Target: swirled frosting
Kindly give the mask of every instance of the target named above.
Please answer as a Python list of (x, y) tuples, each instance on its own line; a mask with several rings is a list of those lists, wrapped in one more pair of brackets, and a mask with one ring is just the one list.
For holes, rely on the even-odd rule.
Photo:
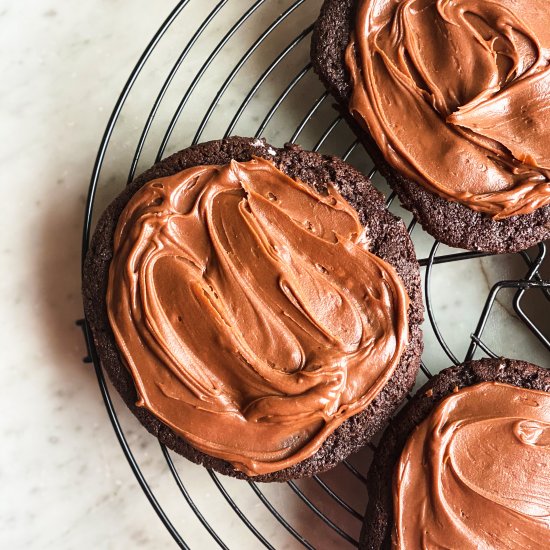
[(467, 548), (486, 549), (548, 549), (550, 541), (550, 394), (499, 383), (483, 383), (460, 390), (444, 399), (410, 436), (399, 460), (394, 476), (394, 520), (393, 547), (399, 549)]
[(367, 129), (389, 164), (406, 176), (446, 199), (460, 203), (498, 219), (531, 212), (550, 203), (550, 11), (546, 0), (359, 0), (354, 31), (346, 52), (346, 65), (351, 75), (352, 92), (348, 108), (360, 125)]
[(256, 157), (251, 161), (220, 166), (197, 166), (165, 178), (148, 182), (132, 196), (120, 217), (116, 229), (107, 296), (108, 316), (122, 357), (132, 375), (139, 397), (138, 405), (149, 410), (199, 450), (228, 461), (248, 475), (267, 474), (294, 465), (315, 453), (329, 435), (346, 419), (365, 409), (393, 374), (408, 338), (407, 314), (408, 296), (394, 268), (370, 252), (356, 211), (330, 186), (326, 195), (319, 195), (309, 186), (288, 177), (268, 161)]

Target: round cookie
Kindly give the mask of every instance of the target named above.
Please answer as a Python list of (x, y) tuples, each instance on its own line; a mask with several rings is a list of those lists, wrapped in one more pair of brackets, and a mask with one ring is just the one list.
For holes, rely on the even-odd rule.
[(313, 33), (311, 48), (311, 56), (314, 69), (327, 89), (338, 102), (337, 108), (359, 139), (375, 163), (378, 169), (398, 196), (402, 205), (412, 213), (425, 230), (438, 240), (453, 247), (497, 253), (507, 253), (522, 250), (550, 237), (550, 206), (544, 206), (528, 214), (513, 216), (497, 221), (488, 216), (475, 211), (460, 203), (450, 201), (430, 191), (422, 185), (403, 176), (388, 163), (370, 135), (360, 126), (349, 112), (348, 105), (351, 95), (350, 78), (345, 64), (344, 55), (353, 28), (358, 0), (326, 0), (323, 5)]
[(550, 392), (550, 371), (523, 361), (502, 358), (475, 360), (462, 365), (445, 369), (428, 381), (405, 406), (392, 421), (384, 433), (378, 447), (368, 474), (368, 488), (369, 500), (360, 539), (360, 549), (391, 549), (391, 532), (394, 526), (392, 487), (395, 469), (405, 445), (413, 430), (425, 420), (441, 400), (462, 388), (485, 382), (498, 382), (534, 390)]
[(420, 325), (423, 315), (419, 270), (412, 243), (402, 222), (386, 209), (381, 195), (370, 183), (366, 177), (339, 159), (305, 151), (295, 145), (287, 145), (282, 149), (271, 147), (262, 140), (234, 137), (193, 146), (177, 153), (155, 165), (130, 184), (108, 207), (98, 222), (85, 262), (83, 281), (83, 292), (85, 312), (102, 365), (127, 405), (144, 426), (166, 446), (193, 461), (224, 474), (246, 479), (246, 475), (233, 467), (230, 463), (199, 451), (143, 407), (136, 407), (137, 395), (130, 373), (121, 361), (109, 322), (105, 298), (107, 292), (108, 274), (113, 251), (113, 238), (118, 218), (131, 197), (148, 181), (174, 174), (192, 166), (229, 163), (232, 159), (241, 162), (248, 161), (254, 156), (270, 160), (285, 174), (310, 185), (320, 192), (326, 191), (327, 183), (332, 183), (341, 194), (357, 211), (373, 253), (392, 265), (400, 276), (410, 299), (408, 313), (409, 341), (394, 372), (388, 382), (364, 411), (348, 419), (329, 436), (315, 454), (291, 467), (272, 473), (253, 477), (257, 481), (280, 481), (307, 476), (329, 469), (365, 444), (385, 423), (412, 387), (419, 367), (422, 345)]

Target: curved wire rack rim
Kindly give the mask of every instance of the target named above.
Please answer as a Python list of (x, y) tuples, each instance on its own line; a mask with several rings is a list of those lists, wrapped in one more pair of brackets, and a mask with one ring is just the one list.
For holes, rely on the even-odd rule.
[[(115, 125), (138, 76), (155, 48), (170, 27), (191, 0), (182, 0), (175, 7), (154, 35), (133, 69), (113, 109), (99, 147), (93, 169), (86, 203), (82, 242), (82, 263), (88, 250), (94, 202), (100, 173)], [(473, 355), (478, 347), (490, 356), (496, 355), (481, 339), (492, 306), (499, 291), (504, 288), (517, 288), (513, 306), (519, 316), (536, 336), (550, 349), (550, 343), (521, 307), (521, 300), (528, 289), (541, 289), (550, 300), (550, 283), (541, 279), (539, 269), (547, 250), (541, 242), (538, 255), (533, 261), (525, 252), (523, 256), (529, 270), (526, 279), (500, 282), (491, 289), (475, 330), (471, 335), (471, 344), (468, 355)], [(83, 320), (78, 322), (82, 327), (88, 352), (85, 362), (93, 362), (103, 400), (118, 441), (139, 484), (158, 516), (178, 546), (187, 549), (187, 544), (170, 520), (149, 486), (127, 441), (113, 405), (87, 322)], [(178, 57), (161, 86), (141, 133), (130, 167), (128, 180), (133, 179), (145, 142), (162, 101), (177, 72), (197, 41), (228, 1), (220, 0), (211, 10), (199, 26)], [(244, 23), (266, 0), (257, 0), (233, 25), (210, 54), (185, 93), (169, 123), (158, 151), (157, 160), (161, 158), (183, 109), (204, 74), (218, 54)], [(198, 128), (193, 142), (199, 139), (218, 103), (234, 78), (261, 43), (289, 15), (306, 0), (296, 0), (268, 26), (231, 71), (211, 104)], [(442, 336), (433, 313), (430, 292), (430, 276), (435, 265), (482, 257), (488, 254), (473, 252), (462, 252), (436, 256), (439, 243), (435, 242), (428, 258), (419, 261), (426, 269), (426, 300), (431, 324), (435, 331), (438, 342), (452, 360), (456, 360)], [(246, 95), (227, 129), (226, 135), (231, 133), (258, 90), (290, 52), (311, 33), (312, 25), (309, 25), (283, 48)], [(221, 537), (207, 521), (189, 494), (167, 448), (161, 444), (160, 448), (174, 480), (185, 500), (203, 526), (220, 548), (227, 548)], [(321, 511), (294, 482), (289, 482), (289, 487), (314, 515), (324, 522), (334, 533), (353, 546), (357, 546), (357, 541)], [(283, 517), (254, 482), (248, 482), (254, 493), (282, 527), (301, 545), (311, 550), (314, 546)], [(255, 135), (260, 136), (290, 93), (312, 69), (309, 61), (290, 81), (266, 114)], [(267, 548), (274, 548), (236, 504), (214, 472), (209, 471), (210, 477), (230, 507), (261, 544)], [(360, 514), (317, 476), (313, 480), (335, 503), (355, 520), (360, 519)], [(324, 91), (314, 102), (296, 128), (289, 141), (295, 141), (329, 96)], [(320, 149), (334, 129), (339, 125), (341, 117), (336, 116), (320, 135), (314, 150)], [(342, 465), (362, 483), (366, 483), (366, 477), (346, 459)], [(359, 142), (355, 140), (342, 156), (346, 161), (356, 149)], [(423, 362), (421, 370), (428, 377), (433, 376)], [(393, 192), (387, 199), (388, 208), (396, 196)], [(409, 225), (409, 231), (414, 231), (415, 221)], [(369, 175), (372, 179), (377, 169), (373, 169)], [(373, 444), (368, 444), (371, 451), (376, 449)]]

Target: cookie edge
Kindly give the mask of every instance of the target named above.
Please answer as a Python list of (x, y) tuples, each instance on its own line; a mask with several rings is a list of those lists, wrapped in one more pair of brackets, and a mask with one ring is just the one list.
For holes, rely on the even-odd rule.
[[(273, 147), (262, 140), (235, 137), (203, 143), (183, 150), (156, 164), (137, 178), (116, 197), (105, 210), (95, 229), (84, 265), (83, 280), (84, 311), (90, 326), (100, 361), (111, 381), (131, 411), (148, 430), (169, 448), (194, 462), (234, 477), (259, 481), (282, 481), (310, 476), (333, 467), (364, 444), (378, 432), (412, 388), (419, 368), (422, 345), (420, 325), (423, 313), (419, 268), (411, 242), (403, 222), (386, 209), (381, 195), (363, 175), (340, 159), (302, 150), (299, 146), (288, 144), (282, 148)], [(366, 410), (345, 421), (324, 443), (317, 453), (292, 467), (269, 474), (250, 477), (236, 470), (227, 462), (196, 450), (146, 409), (136, 407), (137, 396), (131, 375), (121, 362), (107, 316), (105, 300), (109, 267), (112, 254), (112, 240), (118, 218), (129, 199), (147, 181), (174, 173), (198, 164), (222, 164), (233, 158), (246, 161), (253, 155), (273, 160), (286, 172), (281, 164), (286, 162), (292, 171), (303, 172), (301, 179), (307, 183), (307, 160), (318, 162), (316, 169), (323, 168), (328, 181), (339, 178), (353, 179), (353, 197), (344, 196), (359, 212), (362, 223), (370, 224), (369, 231), (376, 231), (374, 251), (391, 249), (393, 243), (398, 244), (401, 254), (398, 262), (389, 260), (399, 273), (410, 296), (409, 313), (410, 339), (396, 370), (384, 388)], [(389, 223), (394, 231), (382, 231)], [(347, 435), (350, 441), (340, 440)]]
[(369, 499), (360, 538), (359, 549), (364, 550), (391, 549), (391, 533), (393, 526), (393, 507), (392, 484), (395, 467), (407, 440), (414, 428), (427, 418), (440, 401), (458, 389), (484, 382), (501, 382), (528, 389), (550, 392), (550, 371), (541, 367), (525, 361), (505, 358), (475, 360), (445, 369), (433, 377), (417, 391), (415, 395), (395, 417), (383, 434), (367, 475), (367, 486)]

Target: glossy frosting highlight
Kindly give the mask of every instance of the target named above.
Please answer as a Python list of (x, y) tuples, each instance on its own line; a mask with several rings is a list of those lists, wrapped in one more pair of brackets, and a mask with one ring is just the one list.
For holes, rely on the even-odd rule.
[(409, 437), (396, 468), (393, 487), (394, 517), (393, 547), (397, 549), (445, 548), (510, 549), (546, 549), (550, 540), (550, 394), (494, 382), (487, 382), (462, 389), (443, 400)]
[(349, 104), (350, 112), (369, 132), (389, 164), (406, 176), (446, 199), (460, 203), (498, 219), (531, 212), (550, 203), (550, 11), (546, 0), (359, 0), (355, 28), (346, 52), (346, 65), (351, 75), (352, 92)]
[(364, 410), (393, 374), (408, 338), (407, 314), (408, 296), (394, 268), (368, 251), (368, 245), (356, 211), (330, 186), (326, 195), (320, 195), (307, 185), (291, 179), (269, 162), (256, 157), (249, 162), (192, 167), (173, 176), (148, 182), (132, 196), (120, 217), (116, 229), (107, 296), (108, 316), (121, 354), (132, 375), (139, 397), (138, 405), (149, 410), (199, 450), (228, 461), (248, 475), (266, 474), (289, 467), (313, 455), (327, 438), (346, 419)]

